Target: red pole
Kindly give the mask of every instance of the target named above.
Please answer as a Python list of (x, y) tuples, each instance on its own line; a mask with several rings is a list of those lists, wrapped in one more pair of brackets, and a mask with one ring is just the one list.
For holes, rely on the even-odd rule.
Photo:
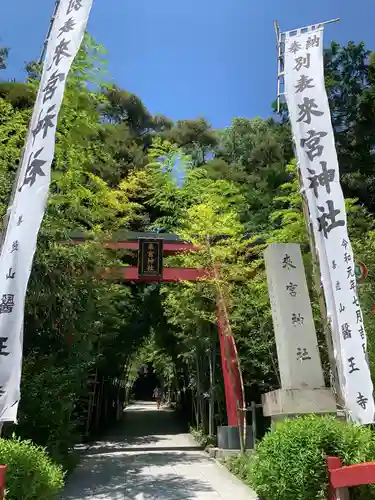
[(1, 465), (0, 466), (0, 500), (3, 500), (4, 498), (5, 488), (6, 474), (7, 470), (7, 466)]
[[(219, 334), (221, 353), (222, 366), (224, 383), (228, 426), (238, 426), (237, 405), (241, 408), (243, 407), (243, 402), (241, 384), (238, 364), (237, 363), (233, 344), (234, 340), (231, 335), (225, 335), (225, 330), (224, 323), (225, 319), (220, 309), (220, 305), (218, 303), (217, 316), (217, 321)], [(228, 360), (232, 367), (232, 373), (233, 381), (231, 382), (230, 368), (227, 362), (226, 349), (228, 354)], [(232, 390), (232, 383), (234, 386)]]
[(333, 457), (329, 456), (326, 458), (327, 462), (329, 481), (329, 487), (328, 492), (329, 500), (337, 500), (336, 491), (332, 484), (331, 477), (331, 472), (334, 470), (340, 469), (340, 468), (342, 464), (341, 460), (337, 457)]

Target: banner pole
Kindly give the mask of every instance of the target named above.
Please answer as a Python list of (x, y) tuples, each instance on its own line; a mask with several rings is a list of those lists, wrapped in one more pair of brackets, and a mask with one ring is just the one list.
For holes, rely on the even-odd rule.
[(43, 61), (44, 56), (46, 52), (50, 35), (52, 31), (53, 25), (55, 21), (56, 16), (61, 0), (56, 0), (55, 2), (55, 6), (53, 14), (51, 19), (49, 28), (45, 39), (40, 57), (37, 64), (41, 64)]
[[(322, 291), (320, 266), (318, 254), (316, 250), (315, 240), (310, 219), (310, 214), (307, 200), (304, 193), (304, 189), (300, 172), (298, 165), (298, 159), (295, 144), (293, 139), (293, 147), (294, 153), (297, 163), (298, 178), (302, 200), (304, 219), (309, 240), (309, 244), (312, 260), (314, 283), (318, 298), (319, 305), (325, 336), (328, 355), (330, 365), (331, 377), (330, 383), (335, 393), (337, 405), (345, 411), (345, 405), (341, 386), (339, 381), (337, 364), (335, 359), (334, 352), (332, 334), (332, 325), (329, 320), (327, 314), (327, 309), (323, 292)], [(274, 25), (277, 42), (278, 66), (278, 81), (277, 112), (280, 113), (280, 98), (285, 93), (281, 89), (281, 82), (284, 78), (284, 66), (283, 62), (282, 37), (283, 33), (280, 32), (279, 23), (275, 19)], [(302, 31), (311, 28), (333, 23), (340, 21), (340, 18), (330, 20), (300, 29)]]

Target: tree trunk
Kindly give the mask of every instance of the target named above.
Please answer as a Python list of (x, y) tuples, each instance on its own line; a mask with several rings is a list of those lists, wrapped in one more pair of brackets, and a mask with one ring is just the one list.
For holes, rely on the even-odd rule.
[(120, 419), (121, 412), (120, 397), (119, 388), (117, 392), (116, 403), (116, 421), (118, 422)]
[(193, 415), (195, 422), (196, 427), (198, 428), (199, 426), (199, 414), (198, 409), (197, 400), (194, 394), (192, 394), (192, 405)]
[(209, 381), (210, 385), (209, 390), (209, 414), (208, 431), (210, 436), (213, 436), (215, 432), (215, 392), (214, 388), (215, 382), (215, 372), (216, 350), (216, 346), (214, 342), (213, 342), (210, 349), (208, 354), (209, 368)]
[(197, 409), (199, 417), (199, 422), (198, 426), (201, 425), (204, 427), (204, 410), (202, 398), (201, 376), (200, 358), (199, 353), (197, 347), (195, 351), (196, 353), (196, 376), (197, 386), (196, 390), (197, 396)]

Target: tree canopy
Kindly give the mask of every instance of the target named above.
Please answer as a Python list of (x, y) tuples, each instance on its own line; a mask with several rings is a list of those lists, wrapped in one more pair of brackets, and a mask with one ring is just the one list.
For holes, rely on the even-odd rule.
[[(50, 199), (39, 237), (26, 303), (22, 395), (18, 433), (48, 447), (53, 457), (66, 465), (74, 443), (115, 416), (109, 411), (114, 398), (126, 398), (141, 366), (151, 362), (165, 389), (193, 406), (194, 423), (212, 434), (216, 425), (225, 421), (224, 396), (216, 322), (216, 295), (222, 292), (237, 345), (248, 400), (259, 400), (262, 393), (279, 387), (276, 353), (262, 251), (269, 242), (297, 242), (302, 245), (322, 355), (328, 375), (328, 363), (311, 270), (311, 261), (287, 116), (266, 119), (238, 117), (225, 130), (216, 130), (203, 118), (173, 122), (164, 116), (152, 116), (138, 97), (105, 80), (105, 50), (87, 35), (70, 75), (58, 124)], [(346, 47), (334, 43), (326, 54), (326, 77), (344, 191), (348, 208), (351, 240), (358, 260), (365, 262), (370, 269), (375, 266), (373, 214), (375, 210), (374, 152), (375, 122), (375, 56), (361, 44), (349, 43)], [(150, 231), (175, 234), (199, 247), (199, 251), (168, 257), (166, 264), (219, 270), (218, 276), (194, 283), (138, 285), (122, 282), (117, 276), (104, 280), (100, 270), (137, 263), (132, 252), (106, 249), (105, 243), (121, 231)], [(39, 69), (30, 64), (27, 82), (0, 81), (0, 209), (5, 212), (36, 95)], [(372, 274), (360, 289), (369, 341), (370, 361), (375, 347), (375, 322), (372, 307), (375, 285)], [(71, 244), (72, 233), (85, 233), (86, 241), (79, 245)], [(0, 69), (5, 63), (8, 50), (0, 48)], [(92, 383), (103, 397), (90, 396)]]

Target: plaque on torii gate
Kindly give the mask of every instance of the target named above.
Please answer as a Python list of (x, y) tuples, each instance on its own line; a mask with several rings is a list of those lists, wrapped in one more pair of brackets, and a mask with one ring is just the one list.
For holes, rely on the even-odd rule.
[(153, 277), (162, 280), (163, 276), (163, 239), (146, 239), (143, 238), (139, 239), (138, 256), (138, 278), (149, 277)]

